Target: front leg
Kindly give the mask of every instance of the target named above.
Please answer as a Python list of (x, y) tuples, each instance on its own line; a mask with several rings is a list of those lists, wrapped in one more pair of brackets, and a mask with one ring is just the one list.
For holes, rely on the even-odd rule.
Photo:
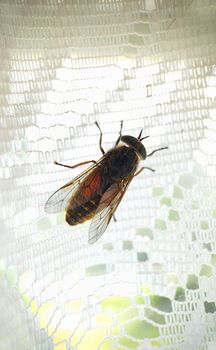
[(96, 121), (95, 123), (98, 128), (100, 132), (99, 147), (103, 155), (106, 153), (103, 148), (102, 145), (102, 134), (103, 136), (102, 131), (100, 127), (98, 122)]
[(147, 169), (153, 172), (155, 172), (155, 170), (149, 167), (143, 167), (139, 169), (134, 175), (134, 177), (138, 175), (145, 169)]

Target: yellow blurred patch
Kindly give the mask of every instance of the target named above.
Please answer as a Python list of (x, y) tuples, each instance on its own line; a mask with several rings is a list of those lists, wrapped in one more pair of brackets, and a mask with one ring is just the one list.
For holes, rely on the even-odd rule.
[(36, 301), (33, 299), (30, 304), (30, 307), (32, 311), (33, 315), (35, 315), (36, 314), (38, 309), (38, 305)]
[[(53, 340), (54, 344), (57, 344), (56, 346), (63, 345), (65, 344), (58, 344), (58, 343), (62, 341), (70, 338), (72, 331), (71, 329), (61, 329), (57, 328), (57, 329), (53, 335)], [(49, 335), (52, 334), (53, 330), (53, 327), (49, 327), (48, 329), (48, 333)]]
[(110, 350), (113, 340), (109, 339), (107, 340), (103, 343), (99, 349), (102, 350)]
[(89, 349), (93, 350), (97, 350), (98, 347), (103, 340), (106, 336), (106, 329), (97, 329), (89, 331), (88, 331), (84, 337), (81, 342), (77, 347), (77, 350), (85, 350)]
[(52, 316), (56, 309), (56, 304), (53, 302), (48, 302), (39, 307), (39, 309), (37, 315), (38, 321), (39, 319), (40, 327), (42, 328), (46, 328), (48, 325)]
[(69, 302), (65, 304), (65, 310), (69, 312), (79, 312), (82, 308), (84, 304), (84, 303), (83, 299), (76, 299), (78, 300), (74, 300)]
[(113, 320), (111, 316), (112, 315), (99, 314), (97, 315), (96, 316), (96, 322), (97, 326), (106, 326), (111, 325), (113, 324)]
[(71, 348), (73, 349), (73, 348), (79, 341), (83, 335), (84, 333), (85, 335), (86, 329), (83, 327), (79, 327), (74, 333), (74, 334), (71, 339), (70, 344)]
[(150, 294), (151, 290), (151, 289), (150, 285), (146, 285), (148, 284), (144, 285), (143, 284), (142, 291), (143, 293), (147, 295)]
[(67, 350), (67, 346), (64, 342), (63, 344), (59, 344), (54, 346), (53, 350)]

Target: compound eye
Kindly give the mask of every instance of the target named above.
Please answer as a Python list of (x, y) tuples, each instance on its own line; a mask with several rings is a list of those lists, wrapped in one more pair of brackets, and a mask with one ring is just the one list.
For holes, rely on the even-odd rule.
[(145, 160), (147, 155), (147, 153), (145, 148), (142, 143), (139, 148), (139, 153), (142, 159)]

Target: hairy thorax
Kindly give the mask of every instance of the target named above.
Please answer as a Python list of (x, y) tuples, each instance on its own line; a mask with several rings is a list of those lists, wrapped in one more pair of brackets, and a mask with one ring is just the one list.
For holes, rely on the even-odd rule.
[(125, 146), (121, 146), (110, 151), (110, 155), (108, 163), (108, 169), (110, 177), (115, 181), (120, 181), (129, 177), (133, 175), (137, 168), (139, 158), (138, 157), (135, 151), (131, 148)]

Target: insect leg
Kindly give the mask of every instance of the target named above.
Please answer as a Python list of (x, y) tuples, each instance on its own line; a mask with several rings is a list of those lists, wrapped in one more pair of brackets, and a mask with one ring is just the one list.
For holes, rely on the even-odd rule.
[(115, 148), (117, 146), (121, 138), (122, 134), (123, 125), (123, 121), (122, 119), (120, 126), (119, 136), (115, 144)]
[(88, 161), (87, 161), (76, 164), (72, 166), (67, 165), (59, 163), (55, 161), (54, 164), (65, 167), (70, 168), (72, 169), (77, 167), (80, 166), (90, 163), (97, 163), (96, 161), (92, 160)]
[(100, 127), (98, 122), (96, 120), (95, 123), (98, 128), (100, 132), (99, 147), (103, 155), (105, 154), (105, 152), (102, 146), (102, 131)]
[(148, 157), (152, 156), (155, 152), (166, 149), (168, 149), (168, 147), (163, 147), (158, 149), (157, 149), (153, 151), (148, 155), (146, 156)]
[(145, 169), (147, 169), (153, 172), (155, 172), (155, 170), (149, 167), (143, 167), (139, 169), (134, 175), (134, 177), (138, 175)]

